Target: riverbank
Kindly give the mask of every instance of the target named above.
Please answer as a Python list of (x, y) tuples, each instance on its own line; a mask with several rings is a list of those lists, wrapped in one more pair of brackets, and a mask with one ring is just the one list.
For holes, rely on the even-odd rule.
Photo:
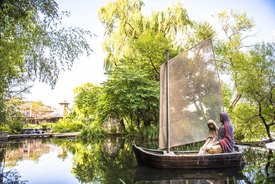
[(261, 140), (261, 141), (245, 142), (236, 142), (236, 144), (243, 145), (253, 146), (257, 147), (261, 147), (275, 150), (275, 141), (271, 142), (268, 140)]
[(69, 138), (76, 137), (81, 133), (77, 132), (73, 132), (71, 133), (51, 133), (35, 134), (13, 134), (7, 135), (7, 139), (9, 140), (12, 139), (29, 138)]
[[(81, 133), (79, 132), (72, 132), (70, 133), (52, 133), (34, 134), (7, 134), (4, 136), (3, 134), (2, 139), (5, 140), (17, 139), (24, 138), (75, 138)], [(263, 147), (270, 149), (271, 149), (275, 150), (275, 141), (271, 142), (267, 141), (257, 141), (253, 142), (237, 142), (237, 144), (244, 145), (254, 146)]]

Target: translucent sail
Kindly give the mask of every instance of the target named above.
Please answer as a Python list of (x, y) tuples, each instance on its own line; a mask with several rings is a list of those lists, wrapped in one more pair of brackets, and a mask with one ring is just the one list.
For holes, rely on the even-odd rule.
[[(209, 119), (213, 119), (217, 123), (219, 123), (219, 114), (223, 109), (223, 105), (220, 86), (219, 76), (216, 68), (216, 64), (212, 45), (212, 41), (209, 39), (182, 53), (169, 61), (168, 60), (169, 76), (169, 100), (170, 122), (170, 146), (172, 147), (199, 141), (205, 140), (207, 135), (208, 129), (206, 124)], [(160, 116), (159, 139), (159, 148), (162, 149), (167, 147), (167, 143), (166, 100), (166, 66), (165, 64), (160, 67)]]

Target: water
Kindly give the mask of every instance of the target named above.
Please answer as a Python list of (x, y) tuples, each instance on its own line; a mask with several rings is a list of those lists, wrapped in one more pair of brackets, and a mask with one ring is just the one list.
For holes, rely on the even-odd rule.
[(148, 143), (136, 140), (108, 139), (96, 140), (89, 142), (83, 142), (73, 139), (49, 139), (47, 140), (38, 139), (34, 140), (10, 141), (6, 143), (2, 143), (1, 156), (2, 158), (0, 174), (0, 183), (54, 184), (101, 183), (111, 184), (122, 183), (134, 183), (138, 184), (149, 183), (167, 183), (171, 184), (188, 183), (244, 183), (275, 183), (275, 152), (271, 150), (266, 149), (241, 146), (240, 148), (243, 152), (246, 163), (244, 170), (229, 169), (195, 170), (179, 170), (153, 169), (145, 167), (138, 167), (132, 149), (132, 145), (135, 141), (136, 144), (152, 148), (158, 145), (154, 142)]

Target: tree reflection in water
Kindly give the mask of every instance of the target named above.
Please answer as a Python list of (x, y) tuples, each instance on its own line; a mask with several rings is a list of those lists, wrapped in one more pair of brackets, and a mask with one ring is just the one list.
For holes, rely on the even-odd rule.
[[(163, 170), (140, 167), (138, 167), (132, 151), (132, 147), (133, 141), (115, 138), (102, 140), (96, 140), (88, 143), (80, 142), (70, 142), (70, 144), (63, 142), (62, 145), (67, 147), (74, 155), (73, 166), (72, 171), (80, 182), (85, 183), (93, 182), (100, 183), (152, 183), (275, 183), (274, 176), (275, 171), (274, 152), (271, 150), (247, 147), (241, 147), (241, 149), (244, 153), (244, 157), (246, 161), (246, 165), (243, 171), (239, 168), (203, 170), (189, 170), (188, 172), (183, 170)], [(148, 147), (156, 147), (156, 142), (142, 142), (141, 145)], [(198, 144), (194, 144), (193, 150), (198, 148)], [(192, 150), (192, 145), (188, 145), (187, 148)]]
[(275, 183), (275, 151), (262, 148), (251, 147), (248, 147), (243, 150), (245, 159), (246, 161), (246, 165), (243, 171), (243, 173), (246, 177), (247, 178), (247, 182), (252, 183)]
[(3, 184), (7, 183), (8, 184), (24, 184), (28, 182), (27, 180), (22, 181), (19, 172), (15, 170), (4, 171), (5, 165), (6, 147), (6, 142), (0, 142), (0, 183)]
[(26, 180), (23, 181), (19, 179), (21, 179), (21, 177), (18, 171), (14, 170), (10, 170), (10, 171), (0, 173), (1, 174), (0, 177), (0, 183), (3, 184), (25, 184), (29, 182)]
[[(72, 168), (69, 168), (71, 176), (77, 179), (79, 183), (134, 183), (138, 184), (147, 183), (220, 183), (275, 183), (275, 155), (274, 151), (265, 149), (249, 147), (240, 147), (244, 154), (244, 158), (246, 162), (245, 167), (241, 174), (240, 169), (200, 170), (164, 170), (138, 167), (132, 149), (132, 145), (134, 142), (138, 145), (150, 148), (157, 147), (156, 142), (143, 142), (143, 140), (137, 141), (115, 138), (99, 139), (88, 142), (84, 142), (74, 139), (53, 139), (45, 141), (37, 140), (25, 141), (21, 141), (17, 144), (13, 143), (8, 143), (5, 149), (5, 153), (2, 157), (6, 156), (11, 165), (15, 165), (22, 159), (35, 159), (51, 151), (50, 147), (54, 147), (56, 151), (59, 150), (57, 155), (52, 155), (62, 160), (72, 159)], [(26, 183), (29, 181), (20, 181), (20, 173), (12, 168), (7, 172), (3, 174), (3, 167), (1, 170), (1, 178), (0, 183)], [(195, 150), (199, 148), (199, 144), (194, 144), (194, 148), (191, 144), (183, 149)], [(4, 161), (2, 158), (1, 167), (5, 166)], [(27, 144), (30, 150), (26, 153)], [(31, 181), (29, 177), (26, 179)]]
[(132, 152), (132, 142), (128, 142), (123, 139), (113, 138), (109, 138), (102, 140), (96, 140), (88, 143), (80, 142), (70, 142), (70, 144), (62, 143), (63, 145), (66, 144), (68, 150), (74, 153), (73, 162), (73, 166), (72, 171), (75, 175), (78, 180), (82, 183), (88, 183), (92, 182), (99, 183), (121, 183), (121, 181), (128, 183), (132, 183), (135, 173), (135, 168), (136, 162)]

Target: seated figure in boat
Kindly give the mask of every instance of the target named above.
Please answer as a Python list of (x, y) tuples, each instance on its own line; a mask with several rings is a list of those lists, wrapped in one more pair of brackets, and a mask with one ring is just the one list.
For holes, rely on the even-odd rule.
[(232, 124), (230, 121), (229, 115), (225, 112), (221, 112), (220, 115), (220, 120), (222, 124), (219, 129), (218, 136), (218, 141), (211, 146), (206, 148), (206, 153), (226, 153), (233, 152), (234, 150), (234, 136), (233, 138), (234, 129)]
[(218, 129), (219, 129), (216, 123), (216, 122), (211, 119), (207, 122), (208, 129), (208, 133), (207, 138), (204, 144), (200, 149), (199, 151), (199, 155), (206, 154), (206, 149), (210, 148), (211, 146), (217, 142), (218, 138)]

